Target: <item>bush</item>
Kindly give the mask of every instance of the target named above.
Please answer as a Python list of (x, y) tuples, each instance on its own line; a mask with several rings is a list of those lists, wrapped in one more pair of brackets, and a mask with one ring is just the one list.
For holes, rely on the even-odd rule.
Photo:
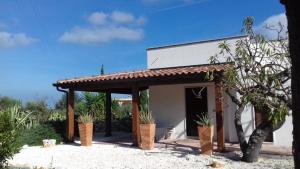
[(67, 119), (66, 116), (66, 111), (64, 110), (55, 110), (53, 111), (52, 111), (48, 120), (49, 121), (63, 121)]
[(47, 139), (56, 139), (56, 142), (59, 143), (63, 140), (61, 135), (57, 133), (56, 132), (54, 128), (51, 125), (47, 124), (41, 124), (32, 128), (26, 129), (23, 132), (20, 137), (19, 142), (21, 145), (25, 145), (26, 144), (31, 146), (35, 146), (42, 145), (42, 140)]
[(25, 122), (29, 114), (25, 112), (21, 111), (20, 107), (18, 106), (13, 106), (15, 107), (11, 107), (4, 110), (0, 110), (0, 168), (2, 168), (6, 165), (7, 159), (11, 158), (13, 155), (19, 151), (21, 146), (19, 145), (17, 140), (20, 135), (20, 131), (25, 124)]
[(122, 131), (131, 132), (132, 130), (132, 117), (131, 112), (132, 108), (131, 104), (122, 105), (117, 108), (113, 113), (113, 119), (116, 121), (118, 121), (119, 127), (118, 129)]
[(58, 133), (63, 139), (63, 141), (66, 141), (67, 136), (66, 133), (66, 125), (67, 127), (66, 123), (67, 124), (66, 120), (59, 120), (53, 121), (55, 120), (51, 120), (49, 121), (48, 121), (44, 124), (47, 124), (51, 126), (55, 129), (56, 133)]

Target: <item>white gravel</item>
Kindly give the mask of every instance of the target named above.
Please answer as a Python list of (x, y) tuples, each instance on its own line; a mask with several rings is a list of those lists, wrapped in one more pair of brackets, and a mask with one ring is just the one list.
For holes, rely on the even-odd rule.
[(109, 144), (95, 144), (90, 147), (84, 147), (73, 145), (59, 145), (50, 148), (32, 147), (23, 148), (20, 153), (16, 154), (13, 159), (9, 161), (9, 165), (21, 167), (25, 166), (33, 168), (34, 167), (52, 168), (59, 169), (120, 169), (118, 168), (127, 169), (159, 169), (163, 168), (178, 169), (182, 169), (186, 168), (191, 169), (195, 168), (199, 169), (204, 168), (212, 168), (208, 166), (214, 160), (226, 165), (224, 168), (241, 169), (262, 169), (277, 168), (279, 169), (284, 168), (286, 169), (293, 168), (293, 161), (291, 156), (264, 156), (260, 158), (259, 162), (250, 164), (238, 161), (237, 159), (238, 154), (235, 152), (220, 154), (216, 154), (211, 157), (197, 154), (190, 154), (186, 152), (170, 148), (157, 148), (150, 151), (146, 151), (132, 147), (121, 147), (117, 145)]

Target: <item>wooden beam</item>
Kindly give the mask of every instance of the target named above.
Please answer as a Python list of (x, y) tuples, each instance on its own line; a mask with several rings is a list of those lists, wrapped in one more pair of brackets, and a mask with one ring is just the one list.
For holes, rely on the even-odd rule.
[(68, 94), (67, 98), (68, 96), (68, 102), (67, 100), (68, 105), (67, 110), (68, 108), (67, 119), (67, 137), (68, 141), (72, 142), (73, 140), (74, 142), (74, 90), (70, 89), (69, 90)]
[(112, 135), (111, 132), (111, 122), (112, 118), (111, 103), (111, 93), (109, 92), (107, 92), (106, 95), (105, 110), (106, 108), (105, 121), (105, 136), (107, 137)]
[(217, 143), (218, 151), (224, 151), (225, 149), (225, 140), (224, 123), (224, 118), (223, 101), (223, 89), (222, 82), (218, 81), (216, 82), (215, 83), (215, 95), (216, 101), (215, 99), (216, 109), (216, 120), (217, 126), (216, 124), (217, 130)]
[(135, 86), (133, 86), (132, 89), (132, 121), (132, 129), (133, 141), (133, 145), (138, 146), (140, 145), (140, 132), (139, 115), (140, 117), (139, 108), (139, 89)]

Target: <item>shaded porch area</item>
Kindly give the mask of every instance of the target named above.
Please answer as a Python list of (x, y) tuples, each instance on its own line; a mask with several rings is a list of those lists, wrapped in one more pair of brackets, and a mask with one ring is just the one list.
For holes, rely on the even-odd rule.
[[(224, 114), (223, 101), (223, 88), (221, 80), (224, 70), (232, 66), (228, 62), (223, 64), (209, 65), (200, 65), (180, 67), (156, 69), (150, 69), (139, 71), (125, 72), (102, 75), (93, 76), (60, 80), (53, 84), (59, 91), (64, 91), (67, 95), (68, 103), (67, 123), (68, 121), (67, 130), (67, 136), (69, 141), (74, 141), (74, 110), (74, 91), (102, 92), (106, 94), (106, 112), (105, 119), (106, 123), (105, 128), (105, 136), (111, 136), (111, 130), (112, 110), (111, 112), (112, 96), (113, 93), (120, 94), (127, 94), (132, 95), (132, 141), (133, 145), (138, 146), (140, 145), (140, 131), (139, 126), (140, 104), (140, 91), (148, 89), (151, 86), (159, 85), (184, 84), (214, 82), (215, 90), (215, 105), (217, 136), (217, 148), (220, 152), (225, 150)], [(213, 72), (216, 78), (213, 81), (207, 78), (207, 72)]]
[[(155, 142), (155, 148), (167, 148), (182, 152), (182, 153), (197, 154), (201, 153), (201, 151), (200, 144), (198, 139), (178, 139), (174, 140), (166, 139)], [(94, 136), (93, 143), (94, 145), (101, 144), (106, 144), (124, 147), (132, 147), (132, 136), (130, 133), (122, 132), (115, 132), (113, 136), (107, 137), (104, 136), (104, 133), (95, 133)], [(277, 155), (292, 156), (292, 148), (290, 147), (277, 146), (270, 142), (264, 142), (262, 146), (261, 153), (261, 154), (270, 155)], [(240, 148), (238, 143), (225, 143), (226, 151), (223, 153), (229, 152), (233, 152), (240, 151)], [(217, 142), (214, 142), (214, 150), (217, 151), (218, 149)], [(80, 145), (79, 138), (78, 138), (76, 139), (75, 140), (75, 144)]]

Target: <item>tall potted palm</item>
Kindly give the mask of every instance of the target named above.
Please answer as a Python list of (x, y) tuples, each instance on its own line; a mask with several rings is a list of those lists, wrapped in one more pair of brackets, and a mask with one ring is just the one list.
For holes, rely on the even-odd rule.
[(213, 149), (213, 136), (214, 128), (211, 120), (207, 114), (206, 114), (202, 116), (196, 116), (198, 117), (198, 121), (197, 119), (196, 122), (198, 125), (198, 134), (200, 142), (201, 152), (206, 155), (212, 155)]
[(155, 127), (156, 127), (154, 118), (153, 118), (151, 113), (147, 111), (142, 111), (140, 115), (140, 125), (141, 143), (141, 148), (144, 150), (150, 150), (154, 148), (155, 129)]
[(78, 117), (78, 123), (79, 131), (81, 146), (90, 146), (92, 145), (93, 123), (93, 117), (89, 114), (83, 114)]

